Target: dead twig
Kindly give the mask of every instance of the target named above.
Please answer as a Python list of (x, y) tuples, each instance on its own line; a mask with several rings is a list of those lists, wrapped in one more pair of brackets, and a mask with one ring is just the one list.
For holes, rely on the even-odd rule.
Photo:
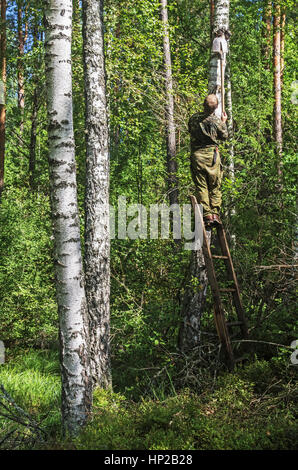
[(0, 386), (0, 418), (3, 418), (9, 422), (17, 423), (14, 427), (9, 429), (7, 434), (1, 439), (0, 444), (2, 447), (4, 443), (9, 443), (9, 448), (12, 449), (19, 447), (23, 444), (26, 445), (31, 446), (37, 442), (44, 442), (46, 437), (46, 433), (36, 422), (30, 414), (29, 414), (19, 406), (7, 391), (1, 383)]
[(257, 268), (262, 270), (279, 269), (277, 270), (284, 269), (290, 269), (298, 267), (298, 264), (289, 264), (285, 265), (277, 265), (259, 266), (254, 267), (257, 269)]
[(270, 342), (259, 340), (249, 340), (243, 339), (241, 340), (234, 340), (230, 342), (233, 343), (257, 343), (270, 345), (284, 348), (289, 349), (294, 349), (290, 346), (284, 345), (277, 343)]

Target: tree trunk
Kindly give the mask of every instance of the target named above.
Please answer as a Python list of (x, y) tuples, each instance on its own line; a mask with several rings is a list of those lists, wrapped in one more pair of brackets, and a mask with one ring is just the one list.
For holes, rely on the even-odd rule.
[(281, 78), (281, 90), (283, 86), (284, 62), (284, 58), (285, 40), (285, 30), (286, 20), (286, 16), (285, 12), (283, 12), (281, 20), (281, 35), (280, 42), (281, 40), (280, 49), (280, 58)]
[[(121, 88), (121, 79), (118, 75), (114, 80), (113, 93), (113, 107), (110, 112), (117, 118), (117, 122), (114, 127), (112, 134), (110, 137), (110, 150), (112, 154), (117, 156), (117, 162), (118, 160), (118, 151), (117, 151), (120, 141), (120, 135), (119, 112), (119, 92)], [(115, 33), (115, 38), (119, 39), (121, 35), (121, 25), (120, 20), (117, 23)]]
[(1, 27), (0, 50), (0, 73), (2, 83), (3, 91), (0, 104), (0, 199), (2, 194), (4, 186), (4, 174), (5, 152), (5, 139), (6, 117), (6, 108), (5, 104), (6, 94), (6, 9), (7, 5), (6, 0), (1, 0)]
[[(181, 310), (182, 318), (182, 322), (179, 333), (179, 349), (185, 353), (189, 352), (193, 349), (201, 344), (201, 318), (205, 305), (208, 282), (207, 273), (205, 267), (205, 263), (202, 249), (191, 251), (190, 265), (187, 278), (186, 286), (183, 298)], [(208, 230), (207, 234), (210, 240), (212, 234)], [(195, 279), (195, 284), (192, 283)]]
[(263, 18), (264, 41), (263, 51), (266, 62), (267, 68), (269, 68), (269, 64), (268, 60), (270, 55), (271, 41), (271, 32), (272, 10), (272, 1), (270, 0), (265, 0), (265, 4), (263, 10), (264, 11)]
[[(36, 149), (37, 127), (37, 119), (39, 99), (39, 94), (38, 79), (37, 72), (38, 74), (39, 61), (37, 61), (35, 70), (33, 76), (33, 87), (34, 85), (33, 96), (32, 108), (31, 119), (31, 130), (29, 152), (29, 180), (31, 189), (34, 189), (35, 185), (35, 179), (36, 157)], [(38, 26), (37, 19), (35, 16), (34, 20), (33, 37), (33, 49), (37, 48), (38, 36)]]
[(234, 147), (232, 139), (233, 137), (233, 117), (232, 96), (232, 92), (230, 72), (230, 68), (229, 63), (227, 67), (226, 86), (227, 90), (226, 95), (226, 110), (228, 118), (227, 122), (227, 126), (230, 140), (229, 145), (229, 162), (228, 166), (229, 170), (229, 177), (233, 183), (235, 178), (234, 157)]
[[(230, 71), (230, 65), (228, 62), (227, 66), (226, 81), (226, 91), (227, 89), (226, 98), (226, 110), (228, 118), (227, 122), (227, 126), (229, 135), (228, 150), (229, 148), (229, 158), (227, 167), (228, 169), (228, 176), (233, 186), (235, 182), (235, 158), (233, 138), (234, 131), (233, 126), (233, 116), (232, 97), (232, 93)], [(231, 208), (227, 210), (227, 215), (230, 221), (236, 215), (235, 204), (233, 193), (230, 197), (229, 203), (231, 204)], [(230, 248), (234, 248), (236, 244), (236, 237), (231, 228), (229, 231), (230, 244), (231, 242)]]
[[(219, 117), (221, 116), (222, 108), (222, 94), (221, 85), (221, 62), (217, 53), (211, 53), (210, 68), (208, 88), (209, 92), (216, 95), (219, 101), (219, 105), (215, 113)], [(215, 32), (221, 29), (225, 31), (229, 30), (229, 0), (217, 0), (215, 3), (214, 16), (213, 29), (213, 33), (212, 37), (215, 38)], [(225, 74), (226, 60), (226, 54), (223, 54), (223, 74)]]
[[(219, 105), (217, 111), (219, 117), (221, 114), (221, 102), (222, 96), (220, 88), (221, 79), (220, 62), (217, 54), (211, 54), (209, 85), (209, 92), (215, 92), (219, 100)], [(216, 31), (220, 29), (229, 30), (229, 10), (230, 4), (229, 0), (217, 0), (215, 6), (213, 26), (213, 38)], [(233, 135), (233, 124), (232, 101), (231, 79), (230, 74), (230, 64), (227, 65), (226, 82), (226, 110), (228, 117), (227, 125), (229, 133), (229, 138), (232, 139)], [(233, 182), (234, 180), (234, 149), (233, 142), (230, 140), (229, 149), (229, 176)], [(224, 71), (226, 68), (226, 57), (225, 60)]]
[(72, 99), (71, 37), (72, 31), (72, 0), (46, 0), (45, 22), (46, 26), (45, 51), (46, 80), (48, 115), (49, 161), (51, 192), (51, 198), (56, 264), (56, 284), (60, 326), (60, 346), (62, 377), (62, 416), (64, 429), (75, 435), (86, 421), (91, 404), (88, 340), (87, 311), (81, 253), (79, 214), (77, 200), (76, 167), (75, 163), (74, 146)]
[(215, 4), (215, 0), (210, 0), (210, 37), (211, 45), (212, 47), (213, 35), (214, 22)]
[(26, 33), (24, 36), (23, 29), (23, 0), (18, 0), (18, 51), (19, 51), (17, 64), (18, 86), (18, 105), (20, 112), (20, 130), (22, 134), (24, 127), (24, 113), (25, 102), (24, 79), (24, 67), (23, 63), (24, 59), (24, 47), (26, 39)]
[(165, 74), (166, 107), (166, 130), (167, 152), (167, 162), (168, 184), (170, 204), (178, 204), (178, 185), (177, 172), (176, 149), (175, 120), (174, 122), (174, 97), (173, 90), (172, 71), (168, 20), (167, 0), (160, 0), (161, 10), (161, 16), (163, 27), (163, 51)]
[(38, 102), (38, 89), (36, 85), (33, 92), (32, 112), (31, 115), (31, 133), (30, 137), (29, 156), (29, 181), (31, 189), (34, 189), (35, 185), (35, 179), (36, 157), (36, 148), (37, 128), (37, 124)]
[(89, 318), (90, 340), (90, 362), (93, 385), (103, 387), (111, 386), (110, 353), (110, 247), (109, 224), (109, 156), (108, 127), (104, 51), (103, 22), (102, 16), (103, 0), (84, 0), (83, 5), (83, 24), (86, 118), (86, 136), (87, 154), (86, 177), (85, 214), (85, 265), (86, 289)]
[(274, 77), (274, 133), (276, 145), (277, 157), (277, 169), (279, 182), (281, 185), (282, 171), (282, 126), (281, 103), (281, 34), (281, 13), (280, 6), (279, 2), (275, 2), (274, 9), (274, 14), (273, 23), (274, 27), (273, 44)]

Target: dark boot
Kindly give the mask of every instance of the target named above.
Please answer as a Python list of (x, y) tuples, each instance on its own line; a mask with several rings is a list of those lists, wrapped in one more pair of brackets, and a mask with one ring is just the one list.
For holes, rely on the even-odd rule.
[(210, 228), (213, 223), (213, 215), (208, 215), (204, 217), (204, 221), (205, 225), (206, 228)]
[(221, 225), (222, 223), (220, 218), (219, 215), (215, 214), (213, 214), (212, 217), (212, 224), (215, 225)]

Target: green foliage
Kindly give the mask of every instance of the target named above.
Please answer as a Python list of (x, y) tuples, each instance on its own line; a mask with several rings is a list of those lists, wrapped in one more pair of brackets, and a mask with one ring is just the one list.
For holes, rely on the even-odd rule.
[[(223, 184), (224, 207), (236, 214), (225, 218), (225, 226), (237, 238), (233, 255), (251, 325), (258, 338), (289, 344), (297, 335), (294, 313), (293, 275), (291, 271), (258, 271), (257, 265), (291, 264), (294, 233), (295, 191), (294, 114), (297, 108), (291, 101), (292, 83), (295, 78), (294, 29), (290, 5), (287, 5), (288, 20), (286, 26), (285, 57), (286, 64), (283, 89), (284, 139), (283, 174), (284, 192), (277, 192), (276, 160), (272, 138), (272, 66), (262, 55), (262, 2), (236, 0), (231, 7), (231, 71), (235, 133), (233, 141), (235, 154), (235, 181), (227, 174), (228, 148), (221, 148), (226, 161), (226, 177)], [(18, 130), (19, 116), (16, 97), (17, 83), (16, 77), (17, 59), (15, 48), (8, 51), (9, 78), (5, 189), (1, 210), (1, 252), (0, 275), (2, 338), (12, 344), (16, 342), (46, 346), (54, 340), (57, 330), (49, 207), (44, 89), (43, 44), (32, 47), (32, 29), (30, 29), (24, 60), (26, 78), (24, 128), (22, 136)], [(104, 13), (111, 144), (111, 202), (116, 208), (118, 195), (125, 195), (128, 204), (138, 202), (147, 205), (167, 200), (164, 112), (165, 97), (163, 75), (162, 32), (159, 14), (159, 2), (129, 0), (126, 4), (108, 0)], [(167, 363), (166, 349), (175, 350), (181, 302), (188, 266), (189, 252), (173, 253), (173, 245), (164, 241), (125, 241), (113, 240), (111, 253), (112, 273), (112, 324), (114, 343), (113, 353), (119, 384), (127, 359), (132, 372), (138, 359), (141, 369)], [(208, 2), (180, 0), (169, 4), (170, 35), (173, 71), (179, 166), (180, 203), (188, 203), (188, 193), (193, 191), (189, 167), (187, 122), (190, 114), (198, 109), (207, 90), (209, 50)], [(73, 47), (74, 123), (78, 169), (79, 196), (83, 236), (85, 168), (84, 93), (81, 26), (78, 13), (74, 19)], [(29, 190), (28, 155), (30, 144), (32, 101), (36, 80), (35, 73), (37, 66), (40, 101), (38, 113), (35, 192)], [(40, 4), (36, 1), (26, 13), (30, 26), (36, 20), (42, 32)], [(7, 35), (16, 41), (16, 17), (11, 9)], [(213, 316), (210, 297), (207, 302), (206, 320)], [(135, 379), (140, 373), (131, 372)]]
[(49, 206), (47, 198), (41, 195), (36, 196), (28, 191), (11, 188), (6, 190), (0, 208), (0, 222), (2, 228), (0, 234), (0, 289), (1, 339), (6, 342), (25, 346), (29, 344), (43, 347), (57, 337), (57, 309), (55, 301), (54, 280), (52, 257), (52, 243), (49, 236), (50, 226)]
[[(287, 450), (295, 448), (297, 431), (295, 400), (297, 393), (297, 388), (289, 382), (278, 389), (272, 387), (271, 379), (278, 379), (274, 373), (274, 365), (257, 361), (233, 375), (222, 375), (216, 385), (216, 389), (200, 396), (185, 390), (172, 397), (161, 400), (144, 400), (139, 403), (127, 402), (123, 396), (105, 391), (96, 391), (93, 419), (75, 443), (76, 449), (109, 449), (192, 450), (205, 450), (209, 449), (226, 450), (243, 450), (247, 449), (270, 450), (282, 449)], [(267, 369), (268, 386), (258, 394), (254, 390), (254, 384), (251, 379), (256, 378), (260, 371)], [(283, 374), (284, 363), (275, 373)]]
[[(177, 351), (177, 337), (181, 319), (180, 312), (189, 266), (189, 253), (166, 240), (115, 240), (111, 247), (111, 310), (113, 387), (117, 393), (96, 391), (94, 419), (75, 444), (77, 448), (120, 449), (146, 448), (155, 449), (293, 449), (297, 427), (294, 423), (294, 367), (289, 367), (289, 350), (262, 343), (251, 343), (247, 355), (251, 363), (233, 375), (222, 375), (212, 391), (214, 371), (209, 363), (198, 366), (186, 364)], [(235, 178), (228, 174), (229, 146), (222, 146), (225, 170), (223, 186), (224, 221), (228, 234), (234, 235), (233, 258), (240, 284), (252, 339), (288, 345), (298, 337), (295, 304), (295, 276), (292, 268), (279, 269), (274, 266), (292, 265), (295, 258), (297, 159), (295, 151), (297, 104), (292, 100), (297, 62), (293, 0), (283, 2), (287, 12), (282, 97), (283, 127), (283, 160), (282, 191), (277, 176), (277, 160), (272, 128), (273, 94), (272, 57), (264, 57), (263, 1), (235, 0), (231, 3), (231, 77), (235, 134), (233, 138)], [(55, 346), (58, 327), (55, 291), (47, 161), (47, 145), (42, 7), (42, 1), (29, 2), (25, 15), (30, 29), (24, 59), (25, 91), (24, 130), (20, 131), (20, 112), (17, 105), (17, 77), (18, 55), (15, 3), (11, 3), (8, 13), (8, 60), (5, 186), (0, 205), (0, 338), (15, 353), (16, 348), (46, 348)], [(158, 0), (107, 0), (104, 11), (107, 84), (110, 117), (111, 177), (110, 203), (116, 208), (119, 194), (127, 197), (127, 203), (142, 203), (146, 206), (167, 201), (165, 126), (165, 100), (161, 26)], [(187, 127), (189, 116), (198, 110), (207, 91), (210, 38), (209, 27), (209, 2), (200, 0), (174, 0), (169, 3), (169, 15), (174, 94), (180, 203), (188, 203), (188, 195), (194, 191), (189, 169), (189, 139)], [(56, 354), (25, 349), (22, 355), (0, 369), (0, 379), (19, 403), (32, 413), (54, 437), (59, 427), (59, 381)], [(73, 79), (74, 121), (79, 201), (84, 236), (85, 138), (81, 21), (77, 11), (74, 21), (73, 42)], [(211, 294), (209, 290), (202, 320), (204, 347), (217, 349)], [(34, 185), (30, 186), (29, 163), (32, 123), (33, 97), (36, 89), (39, 97)], [(39, 40), (34, 48), (32, 37), (34, 21), (38, 24)], [(227, 304), (227, 316), (233, 314)], [(68, 446), (57, 440), (56, 446)], [(252, 360), (256, 352), (260, 360)]]
[[(75, 441), (63, 440), (60, 433), (60, 384), (58, 358), (56, 353), (48, 351), (28, 351), (21, 353), (0, 368), (0, 381), (14, 398), (17, 404), (32, 416), (47, 434), (46, 443), (36, 443), (38, 448), (55, 449), (65, 449), (120, 450), (124, 449), (175, 450), (203, 450), (218, 449), (231, 450), (257, 449), (262, 450), (295, 449), (297, 430), (297, 370), (288, 365), (288, 360), (254, 361), (232, 374), (228, 373), (221, 374), (217, 380), (209, 383), (201, 395), (185, 388), (159, 398), (153, 389), (154, 399), (147, 398), (134, 402), (127, 399), (125, 395), (108, 390), (96, 389), (94, 393), (94, 403), (92, 416), (88, 425)], [(0, 417), (2, 425), (0, 437), (5, 435), (9, 422), (5, 419)]]

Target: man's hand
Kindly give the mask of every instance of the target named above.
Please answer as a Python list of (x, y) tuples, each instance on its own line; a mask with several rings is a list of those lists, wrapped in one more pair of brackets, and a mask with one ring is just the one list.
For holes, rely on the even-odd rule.
[(224, 111), (224, 113), (222, 113), (221, 118), (222, 122), (226, 123), (227, 119), (227, 115)]

